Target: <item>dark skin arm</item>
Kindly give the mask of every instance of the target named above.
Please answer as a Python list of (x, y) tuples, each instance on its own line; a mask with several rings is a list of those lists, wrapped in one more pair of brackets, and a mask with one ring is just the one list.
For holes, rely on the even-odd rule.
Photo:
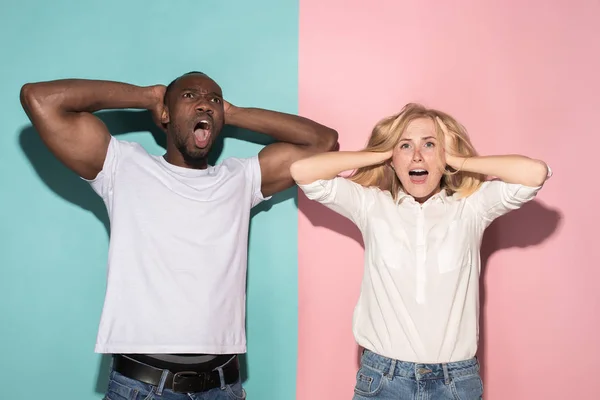
[(226, 124), (235, 126), (270, 136), (278, 142), (265, 147), (259, 154), (262, 177), (262, 195), (267, 197), (291, 187), (296, 184), (290, 173), (290, 167), (293, 162), (319, 153), (331, 151), (337, 149), (338, 134), (335, 130), (317, 123), (309, 119), (293, 115), (268, 110), (252, 108), (239, 108), (225, 102), (225, 120)]
[(52, 153), (66, 166), (84, 179), (94, 179), (102, 169), (110, 140), (110, 135), (104, 123), (91, 113), (105, 109), (137, 108), (153, 110), (156, 119), (158, 111), (161, 107), (164, 94), (164, 86), (141, 87), (118, 82), (76, 79), (66, 79), (46, 82), (24, 84), (21, 90), (20, 97), (23, 108), (43, 141)]

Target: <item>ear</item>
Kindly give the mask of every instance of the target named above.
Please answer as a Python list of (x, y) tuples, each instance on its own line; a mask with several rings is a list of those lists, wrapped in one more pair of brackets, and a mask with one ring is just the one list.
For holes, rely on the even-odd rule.
[(163, 126), (169, 123), (170, 122), (170, 118), (168, 108), (165, 106), (162, 111), (161, 114), (160, 119), (161, 117), (161, 122), (163, 125)]

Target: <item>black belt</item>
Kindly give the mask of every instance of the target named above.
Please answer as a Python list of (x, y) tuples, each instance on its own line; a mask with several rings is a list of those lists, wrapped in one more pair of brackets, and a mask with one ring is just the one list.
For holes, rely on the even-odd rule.
[[(189, 393), (202, 392), (221, 387), (221, 382), (219, 371), (215, 370), (206, 372), (192, 371), (185, 371), (174, 373), (168, 370), (164, 388), (179, 393)], [(113, 369), (124, 376), (154, 386), (160, 386), (162, 375), (165, 370), (151, 366), (121, 355), (114, 355)], [(239, 360), (237, 356), (233, 356), (233, 359), (222, 367), (225, 384), (229, 385), (235, 383), (239, 378)]]

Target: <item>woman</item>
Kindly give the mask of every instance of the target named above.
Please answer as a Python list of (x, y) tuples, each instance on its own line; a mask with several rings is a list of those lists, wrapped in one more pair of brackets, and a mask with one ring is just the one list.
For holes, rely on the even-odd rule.
[[(417, 104), (408, 104), (400, 113), (383, 120), (376, 125), (365, 150), (354, 152), (334, 152), (321, 154), (295, 162), (291, 167), (292, 176), (308, 198), (317, 201), (354, 222), (362, 232), (365, 246), (364, 273), (359, 300), (354, 313), (353, 331), (358, 344), (364, 348), (355, 388), (355, 399), (481, 399), (483, 391), (476, 354), (478, 338), (480, 244), (484, 231), (494, 219), (532, 200), (551, 173), (544, 162), (517, 155), (478, 157), (465, 129), (449, 115)], [(339, 177), (340, 172), (356, 170), (349, 178)], [(486, 182), (486, 175), (498, 178)]]

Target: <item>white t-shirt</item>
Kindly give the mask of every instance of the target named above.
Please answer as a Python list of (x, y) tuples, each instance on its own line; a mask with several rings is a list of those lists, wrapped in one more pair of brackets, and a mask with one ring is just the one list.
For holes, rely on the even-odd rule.
[(533, 199), (540, 188), (494, 181), (485, 182), (478, 191), (466, 198), (448, 195), (443, 191), (433, 196), (421, 205), (406, 193), (401, 193), (395, 202), (390, 193), (374, 188), (366, 188), (342, 177), (329, 180), (319, 180), (307, 185), (299, 185), (309, 199), (317, 201), (354, 222), (362, 233), (365, 245), (364, 272), (359, 299), (354, 312), (353, 331), (358, 344), (382, 356), (409, 362), (426, 363), (444, 363), (470, 359), (476, 354), (479, 334), (479, 296), (480, 244), (485, 229), (493, 220)]
[(112, 136), (102, 171), (90, 183), (106, 204), (111, 226), (106, 293), (95, 350), (99, 353), (194, 353), (223, 354), (242, 353), (246, 351), (245, 321), (245, 298), (248, 234), (251, 208), (266, 199), (261, 195), (261, 172), (257, 156), (244, 159), (230, 157), (218, 165), (201, 170), (183, 168), (167, 163), (163, 157), (148, 154), (141, 145), (116, 139)]

